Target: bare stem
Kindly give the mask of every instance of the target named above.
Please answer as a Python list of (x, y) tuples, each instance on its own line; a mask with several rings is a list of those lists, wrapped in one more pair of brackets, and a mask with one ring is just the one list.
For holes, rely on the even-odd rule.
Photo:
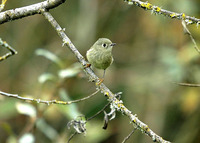
[(68, 143), (69, 143), (74, 136), (78, 134), (76, 131), (70, 136), (70, 137), (67, 142)]
[(5, 93), (5, 92), (0, 91), (0, 95), (1, 95), (5, 96), (19, 99), (25, 101), (35, 102), (39, 103), (43, 103), (48, 105), (53, 104), (57, 104), (68, 105), (74, 103), (80, 102), (88, 99), (95, 95), (100, 91), (98, 90), (96, 91), (90, 95), (86, 97), (79, 99), (71, 101), (59, 101), (55, 100), (47, 101), (39, 99), (35, 99), (31, 98), (23, 97), (16, 94)]
[(4, 11), (6, 12), (1, 12), (0, 15), (0, 24), (4, 24), (3, 23), (18, 19), (32, 15), (36, 14), (40, 14), (39, 13), (41, 9), (45, 9), (48, 10), (56, 7), (65, 2), (65, 0), (47, 0), (43, 2), (42, 2), (27, 6), (23, 7), (10, 10)]
[(135, 132), (136, 128), (135, 127), (128, 136), (124, 138), (125, 139), (121, 142), (124, 143), (131, 137), (131, 135)]
[(196, 43), (196, 42), (191, 33), (187, 27), (187, 26), (184, 20), (182, 20), (182, 24), (185, 34), (189, 35), (190, 38), (194, 45), (195, 50), (200, 54), (200, 51)]
[(148, 2), (143, 2), (139, 0), (125, 0), (123, 1), (128, 2), (129, 5), (135, 5), (142, 8), (146, 10), (148, 10), (152, 11), (152, 13), (161, 15), (172, 18), (172, 19), (176, 19), (183, 20), (188, 24), (195, 24), (199, 25), (200, 23), (200, 19), (186, 15), (185, 13), (180, 13), (174, 12), (167, 10), (163, 9)]
[(110, 102), (108, 103), (100, 110), (94, 115), (87, 119), (87, 121), (91, 120), (101, 113), (102, 112), (109, 106)]
[(0, 46), (4, 47), (10, 51), (11, 52), (4, 54), (6, 55), (0, 56), (0, 61), (2, 61), (13, 55), (17, 54), (17, 51), (13, 48), (0, 38)]

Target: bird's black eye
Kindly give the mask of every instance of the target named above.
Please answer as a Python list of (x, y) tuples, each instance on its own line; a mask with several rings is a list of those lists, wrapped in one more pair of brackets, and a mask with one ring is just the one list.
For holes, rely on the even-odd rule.
[(104, 43), (104, 44), (101, 45), (105, 48), (106, 46), (107, 48), (107, 44)]

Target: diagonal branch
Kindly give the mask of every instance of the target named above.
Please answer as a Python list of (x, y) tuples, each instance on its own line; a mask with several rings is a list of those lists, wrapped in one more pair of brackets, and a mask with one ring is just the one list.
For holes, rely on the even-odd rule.
[(183, 29), (186, 35), (187, 34), (188, 34), (190, 38), (194, 45), (195, 50), (200, 54), (200, 51), (196, 43), (196, 42), (191, 33), (187, 27), (187, 26), (184, 20), (182, 20), (182, 23)]
[(121, 142), (124, 143), (131, 137), (134, 132), (135, 132), (136, 128), (134, 128), (128, 136), (124, 138), (125, 139)]
[(154, 142), (165, 143), (169, 143), (169, 141), (166, 141), (161, 137), (152, 131), (148, 126), (138, 119), (136, 115), (133, 115), (131, 111), (127, 108), (125, 106), (123, 103), (123, 101), (116, 98), (115, 94), (113, 94), (102, 82), (100, 85), (98, 84), (100, 80), (99, 79), (94, 73), (91, 69), (90, 67), (86, 67), (87, 62), (84, 58), (79, 52), (68, 37), (65, 33), (64, 31), (56, 21), (50, 13), (45, 11), (46, 10), (41, 10), (41, 12), (44, 16), (50, 23), (56, 31), (63, 41), (63, 45), (69, 46), (68, 47), (76, 57), (83, 67), (85, 67), (85, 71), (91, 80), (92, 78), (96, 85), (101, 91), (108, 99), (111, 103), (114, 109), (129, 117), (130, 120), (133, 125), (142, 132), (151, 137), (151, 138)]
[(142, 8), (146, 10), (151, 10), (152, 12), (153, 13), (162, 15), (168, 17), (175, 19), (183, 20), (187, 23), (185, 24), (197, 24), (197, 27), (200, 23), (200, 19), (186, 15), (185, 13), (181, 13), (173, 12), (168, 10), (162, 9), (160, 7), (150, 4), (152, 3), (147, 2), (143, 2), (139, 0), (125, 0), (123, 1), (128, 2), (129, 5), (133, 5), (133, 4)]
[(46, 1), (31, 5), (23, 7), (10, 10), (4, 11), (6, 12), (1, 12), (0, 15), (0, 24), (4, 24), (3, 23), (18, 19), (32, 15), (38, 14), (39, 13), (41, 9), (48, 9), (46, 10), (52, 9), (56, 7), (65, 2), (65, 0), (46, 0)]

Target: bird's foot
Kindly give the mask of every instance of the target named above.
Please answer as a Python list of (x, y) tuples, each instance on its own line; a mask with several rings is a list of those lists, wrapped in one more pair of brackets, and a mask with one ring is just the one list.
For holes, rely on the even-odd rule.
[(87, 68), (91, 66), (91, 65), (92, 64), (88, 63), (83, 67), (86, 68)]
[(101, 85), (101, 84), (104, 80), (104, 78), (101, 79), (100, 77), (98, 84), (97, 82), (97, 85)]

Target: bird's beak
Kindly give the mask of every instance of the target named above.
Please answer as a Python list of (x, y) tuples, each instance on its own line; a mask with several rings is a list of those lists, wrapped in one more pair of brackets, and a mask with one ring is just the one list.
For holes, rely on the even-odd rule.
[(117, 43), (114, 43), (110, 44), (110, 46), (115, 46), (116, 44)]

